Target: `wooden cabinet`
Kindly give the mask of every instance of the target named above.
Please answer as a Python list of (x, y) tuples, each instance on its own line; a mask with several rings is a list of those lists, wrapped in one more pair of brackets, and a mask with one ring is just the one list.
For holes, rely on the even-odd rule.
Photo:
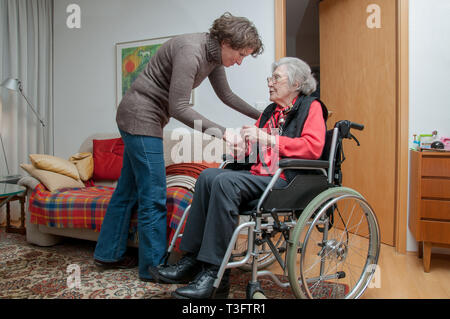
[(423, 257), (424, 268), (425, 272), (430, 272), (431, 252), (432, 245), (450, 245), (450, 153), (438, 152), (425, 152), (411, 151), (410, 178), (410, 190), (409, 227), (416, 240), (419, 242), (419, 257)]

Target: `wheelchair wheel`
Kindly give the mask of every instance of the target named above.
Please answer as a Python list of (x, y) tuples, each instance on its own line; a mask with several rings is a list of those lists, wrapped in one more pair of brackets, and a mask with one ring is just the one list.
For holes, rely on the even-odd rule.
[[(313, 199), (303, 212), (296, 225), (289, 241), (287, 261), (289, 282), (296, 297), (312, 299), (320, 298), (341, 299), (353, 299), (361, 296), (369, 284), (375, 272), (379, 254), (380, 244), (380, 234), (377, 219), (371, 207), (359, 193), (351, 189), (342, 187), (337, 187), (326, 190)], [(334, 217), (333, 226), (330, 222), (332, 213)]]

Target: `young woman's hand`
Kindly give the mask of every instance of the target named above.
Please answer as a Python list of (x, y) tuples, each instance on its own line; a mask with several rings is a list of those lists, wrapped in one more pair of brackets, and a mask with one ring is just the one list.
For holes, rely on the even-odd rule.
[(257, 128), (258, 127), (252, 126), (243, 126), (243, 127), (241, 131), (241, 135), (243, 139), (250, 142), (250, 143), (254, 143), (259, 142), (259, 144), (269, 146), (269, 147), (275, 145), (276, 141), (276, 137), (267, 133), (265, 130)]

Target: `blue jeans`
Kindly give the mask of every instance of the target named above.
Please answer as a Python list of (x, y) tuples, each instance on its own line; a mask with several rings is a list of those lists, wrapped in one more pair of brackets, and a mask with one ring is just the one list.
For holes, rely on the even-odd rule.
[(133, 135), (120, 131), (123, 140), (125, 145), (121, 175), (106, 212), (94, 254), (95, 259), (106, 262), (116, 262), (123, 258), (127, 248), (128, 232), (133, 208), (138, 204), (138, 226), (139, 252), (139, 277), (146, 279), (152, 279), (147, 267), (161, 264), (166, 250), (166, 234), (167, 220), (166, 197), (166, 180), (162, 138)]

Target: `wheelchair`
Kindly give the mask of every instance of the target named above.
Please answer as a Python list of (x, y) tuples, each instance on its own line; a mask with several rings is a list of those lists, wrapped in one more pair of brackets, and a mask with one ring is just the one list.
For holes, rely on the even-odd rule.
[[(350, 129), (364, 130), (364, 126), (350, 121), (338, 121), (332, 130), (327, 131), (323, 155), (320, 160), (280, 159), (278, 169), (260, 198), (244, 205), (240, 210), (240, 223), (234, 232), (213, 286), (218, 289), (225, 270), (238, 267), (251, 272), (251, 279), (247, 286), (246, 299), (263, 299), (265, 295), (258, 278), (269, 276), (279, 287), (290, 288), (296, 298), (309, 299), (325, 298), (336, 299), (356, 299), (362, 295), (370, 283), (375, 272), (379, 256), (380, 246), (380, 233), (377, 219), (372, 208), (362, 195), (350, 188), (342, 186), (342, 175), (341, 166), (345, 159), (343, 148), (343, 139), (354, 139), (359, 147), (359, 142)], [(180, 231), (189, 211), (189, 206), (182, 217), (167, 252), (169, 256), (178, 238), (182, 237)], [(265, 268), (277, 261), (288, 280), (284, 282)], [(294, 176), (286, 187), (279, 189), (274, 188), (275, 183), (283, 172)], [(248, 169), (250, 164), (241, 164), (226, 160), (220, 167), (224, 169)]]

